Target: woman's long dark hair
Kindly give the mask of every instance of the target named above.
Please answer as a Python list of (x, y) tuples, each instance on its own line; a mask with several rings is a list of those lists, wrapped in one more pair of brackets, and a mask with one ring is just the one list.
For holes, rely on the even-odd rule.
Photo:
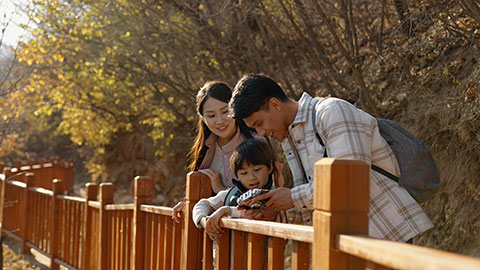
[[(197, 133), (194, 143), (188, 156), (190, 163), (188, 167), (191, 171), (197, 170), (201, 163), (205, 154), (205, 141), (212, 132), (208, 128), (202, 120), (203, 105), (209, 97), (211, 97), (228, 104), (232, 95), (232, 90), (225, 83), (218, 81), (207, 81), (202, 87), (197, 94), (196, 99), (196, 109), (198, 116), (198, 120), (196, 129)], [(240, 128), (240, 132), (247, 138), (252, 138), (251, 134), (252, 130), (247, 127), (242, 120), (235, 120), (238, 128)]]

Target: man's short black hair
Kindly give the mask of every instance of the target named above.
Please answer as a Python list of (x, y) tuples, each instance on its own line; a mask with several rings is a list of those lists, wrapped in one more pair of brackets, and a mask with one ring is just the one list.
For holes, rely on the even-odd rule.
[(276, 98), (283, 102), (287, 101), (288, 98), (280, 86), (273, 80), (261, 74), (246, 74), (237, 82), (231, 99), (229, 105), (231, 112), (231, 117), (235, 119), (244, 119), (263, 108), (271, 98)]

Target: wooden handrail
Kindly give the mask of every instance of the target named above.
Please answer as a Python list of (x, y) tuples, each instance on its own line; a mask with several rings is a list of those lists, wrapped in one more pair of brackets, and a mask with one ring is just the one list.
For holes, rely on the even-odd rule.
[(101, 208), (101, 205), (99, 201), (88, 201), (88, 206), (99, 209)]
[(24, 188), (26, 187), (26, 184), (22, 182), (14, 180), (6, 180), (8, 181), (4, 181), (7, 183), (11, 185), (12, 185)]
[(173, 212), (173, 209), (170, 207), (161, 206), (145, 205), (141, 205), (140, 208), (140, 210), (144, 212), (149, 213), (157, 214), (167, 216), (172, 216)]
[(56, 197), (60, 199), (74, 201), (84, 203), (86, 202), (86, 199), (84, 198), (72, 196), (66, 195), (59, 195)]
[(420, 268), (426, 270), (449, 270), (453, 269), (472, 270), (476, 270), (480, 269), (480, 259), (478, 259), (435, 249), (403, 243), (371, 238), (367, 236), (341, 234), (336, 236), (335, 247), (339, 250), (345, 253), (382, 265), (392, 268), (406, 270), (416, 270)]
[(30, 187), (27, 189), (44, 195), (51, 196), (55, 195), (53, 191), (42, 188), (36, 187)]
[(269, 236), (281, 238), (291, 239), (297, 241), (309, 243), (313, 243), (313, 227), (311, 226), (277, 223), (278, 222), (258, 221), (255, 220), (241, 219), (223, 218), (220, 223), (222, 227), (233, 230), (254, 233)]
[(118, 210), (134, 210), (134, 204), (109, 204), (105, 205), (105, 210), (113, 210), (111, 211)]

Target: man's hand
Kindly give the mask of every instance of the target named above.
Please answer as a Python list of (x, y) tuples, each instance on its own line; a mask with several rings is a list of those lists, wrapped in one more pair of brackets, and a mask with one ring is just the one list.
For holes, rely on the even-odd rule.
[(254, 203), (255, 201), (264, 200), (268, 200), (265, 204), (266, 207), (270, 207), (277, 211), (290, 209), (294, 207), (293, 203), (291, 199), (291, 189), (283, 187), (280, 187), (259, 196), (253, 199)]
[(275, 221), (277, 216), (278, 212), (273, 209), (274, 208), (266, 207), (262, 207), (261, 209), (257, 210), (250, 209), (245, 211), (245, 214), (248, 218), (257, 220), (270, 221)]

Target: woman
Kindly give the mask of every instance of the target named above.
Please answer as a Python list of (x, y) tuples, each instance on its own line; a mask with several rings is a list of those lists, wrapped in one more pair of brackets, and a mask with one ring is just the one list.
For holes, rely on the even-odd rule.
[[(217, 81), (209, 81), (201, 88), (197, 94), (196, 101), (196, 109), (199, 119), (197, 126), (197, 135), (189, 155), (190, 164), (188, 168), (192, 171), (198, 171), (203, 173), (210, 178), (212, 189), (214, 193), (224, 190), (233, 186), (232, 178), (235, 176), (230, 168), (230, 157), (237, 146), (246, 139), (253, 138), (253, 131), (246, 127), (243, 121), (237, 121), (229, 117), (228, 103), (232, 95), (231, 89), (225, 83)], [(183, 202), (179, 202), (173, 209), (173, 219), (178, 223), (182, 218)], [(261, 137), (255, 134), (256, 139)]]

